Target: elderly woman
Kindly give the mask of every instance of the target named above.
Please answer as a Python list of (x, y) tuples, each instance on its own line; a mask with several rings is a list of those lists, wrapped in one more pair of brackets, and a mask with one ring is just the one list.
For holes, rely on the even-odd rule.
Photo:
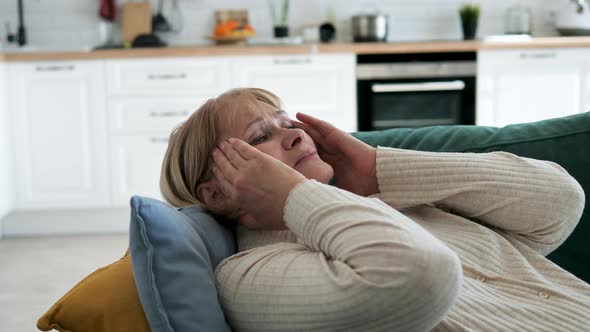
[[(281, 109), (279, 99), (270, 92), (259, 89), (235, 89), (209, 100), (172, 134), (163, 165), (161, 187), (166, 201), (176, 206), (201, 204), (215, 214), (235, 220), (238, 224), (238, 253), (224, 260), (215, 270), (220, 300), (230, 326), (236, 331), (545, 331), (587, 331), (590, 325), (590, 286), (544, 258), (567, 238), (577, 224), (584, 206), (584, 194), (578, 183), (558, 164), (525, 158), (502, 152), (480, 154), (462, 153), (433, 153), (369, 146), (327, 123), (304, 114), (297, 114), (298, 121), (293, 120)], [(334, 177), (336, 186), (326, 184)]]

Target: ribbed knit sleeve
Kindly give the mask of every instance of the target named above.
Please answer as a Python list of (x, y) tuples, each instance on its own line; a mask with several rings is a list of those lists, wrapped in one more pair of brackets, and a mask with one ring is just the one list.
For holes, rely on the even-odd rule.
[(461, 264), (457, 255), (444, 244), (407, 217), (377, 199), (363, 197), (308, 179), (296, 186), (289, 195), (284, 212), (286, 226), (305, 243), (277, 243), (243, 251), (223, 261), (216, 271), (220, 300), (232, 329), (240, 331), (423, 331), (432, 329), (444, 318), (456, 301), (462, 280)]
[(377, 151), (377, 174), (380, 192), (379, 197), (393, 207), (404, 208), (425, 204), (430, 204), (492, 227), (521, 242), (545, 256), (556, 248), (570, 235), (580, 218), (584, 207), (584, 192), (580, 185), (560, 166), (551, 162), (520, 157), (504, 152), (480, 153), (444, 153), (426, 152), (379, 147)]

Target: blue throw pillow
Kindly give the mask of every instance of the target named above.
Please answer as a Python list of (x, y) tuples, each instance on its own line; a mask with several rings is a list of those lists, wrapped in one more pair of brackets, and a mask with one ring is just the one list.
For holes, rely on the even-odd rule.
[(219, 302), (215, 282), (214, 269), (221, 260), (235, 253), (235, 240), (231, 230), (218, 222), (198, 206), (177, 209), (156, 199), (136, 196), (131, 198), (130, 251), (133, 271), (141, 303), (152, 332), (209, 331), (230, 331)]

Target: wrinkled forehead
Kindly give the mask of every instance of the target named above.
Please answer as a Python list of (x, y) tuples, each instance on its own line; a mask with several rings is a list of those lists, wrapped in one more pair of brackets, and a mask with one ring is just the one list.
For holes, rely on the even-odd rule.
[(216, 122), (218, 135), (218, 143), (231, 137), (239, 137), (247, 126), (253, 121), (261, 117), (266, 120), (273, 120), (279, 110), (273, 106), (257, 100), (253, 100), (249, 98), (242, 98), (236, 97), (229, 101), (224, 101), (221, 106), (217, 114)]

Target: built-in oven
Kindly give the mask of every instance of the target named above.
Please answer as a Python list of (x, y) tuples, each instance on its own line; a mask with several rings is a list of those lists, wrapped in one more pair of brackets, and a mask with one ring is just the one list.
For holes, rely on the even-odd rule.
[(476, 62), (476, 54), (472, 52), (460, 53), (436, 53), (381, 55), (358, 55), (357, 60), (357, 102), (359, 130), (364, 131), (403, 127), (419, 127), (437, 125), (475, 124)]

